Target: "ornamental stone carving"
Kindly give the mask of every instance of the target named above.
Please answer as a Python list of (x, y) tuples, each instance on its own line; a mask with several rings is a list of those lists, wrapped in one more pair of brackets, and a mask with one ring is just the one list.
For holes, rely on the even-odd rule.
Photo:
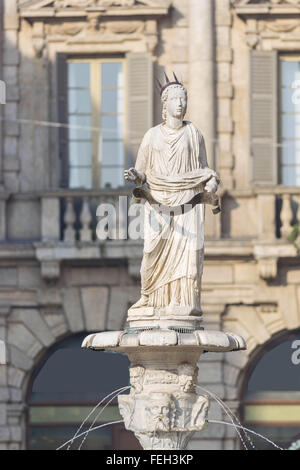
[(128, 395), (119, 396), (119, 408), (125, 424), (126, 429), (133, 431), (139, 440), (144, 449), (178, 449), (182, 448), (183, 442), (188, 441), (194, 432), (202, 430), (205, 424), (209, 407), (209, 399), (205, 396), (201, 396), (197, 397), (193, 395), (188, 399), (181, 397), (176, 397), (171, 393), (157, 391), (138, 396)]
[(108, 45), (112, 43), (112, 52), (119, 53), (153, 51), (157, 44), (158, 39), (157, 26), (157, 18), (167, 15), (170, 5), (170, 1), (144, 0), (58, 0), (46, 2), (40, 2), (35, 1), (22, 3), (20, 7), (20, 16), (29, 21), (32, 26), (32, 42), (37, 57), (42, 57), (47, 54), (48, 46), (50, 42), (58, 44), (62, 47), (72, 48), (73, 52), (78, 53), (89, 44), (91, 48), (90, 53), (107, 52)]
[(285, 4), (296, 5), (300, 5), (300, 0), (232, 0), (232, 4), (235, 6), (252, 5), (257, 5), (261, 4), (266, 5), (274, 5)]

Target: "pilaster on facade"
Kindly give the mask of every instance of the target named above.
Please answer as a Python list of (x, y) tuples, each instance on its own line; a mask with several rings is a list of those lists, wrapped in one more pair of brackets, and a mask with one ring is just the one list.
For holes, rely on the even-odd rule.
[(232, 144), (232, 137), (234, 130), (234, 125), (232, 113), (233, 88), (232, 77), (232, 67), (233, 53), (231, 41), (232, 14), (230, 0), (216, 0), (215, 5), (216, 41), (216, 77), (217, 99), (216, 103), (217, 111), (217, 140), (216, 144), (218, 164), (223, 188), (225, 190), (230, 190), (234, 188), (235, 184), (233, 175), (234, 159)]
[(18, 122), (20, 93), (19, 82), (19, 67), (20, 59), (18, 47), (19, 41), (19, 21), (17, 0), (7, 0), (3, 2), (4, 9), (3, 16), (3, 31), (2, 54), (2, 78), (6, 85), (6, 103), (3, 108), (3, 123), (2, 127), (3, 137), (3, 156), (2, 167), (4, 187), (8, 191), (19, 191), (19, 172), (20, 168), (19, 153), (19, 143), (20, 127)]

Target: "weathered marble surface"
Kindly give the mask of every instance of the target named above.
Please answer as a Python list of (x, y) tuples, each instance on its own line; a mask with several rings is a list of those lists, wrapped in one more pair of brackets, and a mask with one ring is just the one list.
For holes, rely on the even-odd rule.
[(237, 351), (246, 349), (246, 343), (242, 337), (233, 333), (224, 333), (220, 331), (204, 330), (196, 330), (183, 333), (169, 329), (156, 329), (152, 330), (142, 330), (138, 332), (115, 331), (92, 334), (86, 337), (82, 345), (83, 348), (98, 350), (108, 349), (112, 349), (116, 348), (116, 351), (124, 352), (128, 349), (136, 346), (154, 348), (158, 346), (167, 347), (178, 346), (182, 346), (194, 348), (197, 347), (198, 351), (223, 352)]
[(6, 346), (4, 342), (5, 341), (0, 340), (0, 365), (5, 365), (6, 363)]
[[(195, 315), (201, 317), (201, 281), (203, 269), (204, 235), (204, 204), (197, 204), (190, 210), (184, 209), (183, 213), (167, 215), (160, 213), (148, 200), (145, 204), (144, 229), (144, 253), (141, 268), (141, 299), (130, 308), (128, 314), (130, 318), (156, 317), (161, 314), (174, 317)], [(125, 179), (134, 183), (138, 186), (146, 185), (151, 197), (160, 204), (170, 207), (187, 204), (196, 195), (203, 192), (216, 193), (220, 181), (216, 172), (208, 167), (205, 143), (202, 133), (190, 122), (184, 120), (187, 108), (187, 91), (174, 75), (175, 82), (167, 81), (162, 90), (161, 98), (163, 106), (163, 123), (150, 129), (145, 135), (139, 149), (135, 167), (125, 171)]]

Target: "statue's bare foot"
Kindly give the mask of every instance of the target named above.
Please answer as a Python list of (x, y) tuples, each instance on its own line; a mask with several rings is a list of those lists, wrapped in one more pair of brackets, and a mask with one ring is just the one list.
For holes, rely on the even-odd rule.
[(144, 295), (142, 295), (138, 302), (137, 302), (131, 307), (129, 308), (132, 309), (144, 307), (147, 307), (148, 305), (148, 300), (149, 300), (148, 296)]

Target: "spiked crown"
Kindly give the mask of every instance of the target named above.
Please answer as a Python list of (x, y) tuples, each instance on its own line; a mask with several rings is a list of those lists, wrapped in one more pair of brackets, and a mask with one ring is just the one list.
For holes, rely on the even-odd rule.
[(166, 82), (165, 85), (162, 85), (159, 80), (157, 80), (160, 91), (160, 95), (161, 97), (166, 88), (172, 85), (178, 85), (183, 86), (183, 84), (179, 81), (174, 72), (173, 71), (174, 81), (170, 81), (166, 73), (164, 73)]

